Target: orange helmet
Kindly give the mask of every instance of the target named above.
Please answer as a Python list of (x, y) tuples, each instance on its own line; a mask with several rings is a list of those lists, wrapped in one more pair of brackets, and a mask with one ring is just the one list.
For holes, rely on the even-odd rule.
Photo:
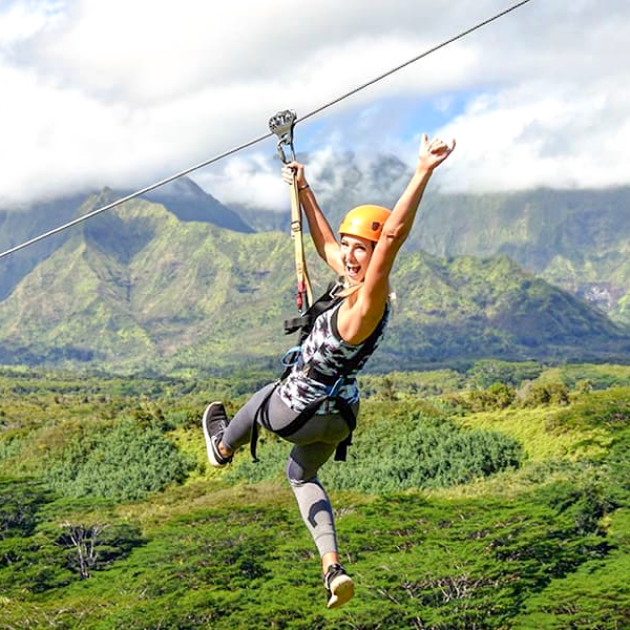
[(361, 237), (374, 242), (378, 241), (380, 237), (383, 225), (391, 213), (389, 210), (381, 206), (373, 205), (363, 205), (354, 208), (347, 213), (339, 228), (338, 233)]

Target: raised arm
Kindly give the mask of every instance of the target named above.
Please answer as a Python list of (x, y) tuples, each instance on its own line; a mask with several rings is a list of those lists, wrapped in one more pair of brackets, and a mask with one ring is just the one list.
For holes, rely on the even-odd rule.
[(409, 183), (396, 204), (391, 214), (384, 223), (381, 236), (375, 247), (365, 278), (364, 284), (359, 293), (355, 306), (357, 310), (356, 314), (367, 320), (361, 328), (370, 329), (372, 319), (378, 321), (382, 313), (389, 291), (389, 276), (398, 252), (411, 231), (422, 196), (434, 169), (446, 159), (455, 148), (455, 141), (448, 145), (438, 138), (429, 141), (427, 135), (423, 133), (416, 170)]
[(291, 162), (282, 168), (282, 177), (287, 183), (291, 183), (294, 170), (296, 174), (296, 178), (300, 202), (307, 218), (310, 234), (319, 255), (337, 275), (343, 274), (343, 266), (339, 253), (339, 244), (329, 223), (320, 208), (313, 192), (306, 180), (303, 165), (297, 162)]

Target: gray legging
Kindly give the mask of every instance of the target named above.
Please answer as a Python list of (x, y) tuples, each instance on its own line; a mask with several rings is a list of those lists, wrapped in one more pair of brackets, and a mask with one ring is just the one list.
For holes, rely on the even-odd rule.
[[(337, 444), (345, 439), (349, 433), (348, 426), (340, 414), (317, 414), (300, 429), (286, 439), (294, 444), (286, 468), (286, 474), (294, 493), (303, 519), (313, 538), (321, 556), (329, 552), (337, 552), (337, 542), (332, 507), (328, 496), (317, 477), (318, 470), (330, 457), (335, 451)], [(242, 407), (231, 421), (222, 439), (225, 446), (234, 451), (239, 447), (249, 442), (256, 413), (261, 404), (276, 384), (272, 383), (262, 388)], [(277, 430), (287, 426), (298, 414), (287, 406), (280, 397), (277, 388), (269, 400), (268, 417), (272, 429)], [(352, 410), (358, 413), (358, 403)]]

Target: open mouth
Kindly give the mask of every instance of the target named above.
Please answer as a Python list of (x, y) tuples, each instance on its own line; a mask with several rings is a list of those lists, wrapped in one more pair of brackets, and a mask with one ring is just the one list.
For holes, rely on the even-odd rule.
[(346, 264), (346, 272), (348, 276), (352, 278), (356, 278), (359, 274), (362, 266), (358, 265)]

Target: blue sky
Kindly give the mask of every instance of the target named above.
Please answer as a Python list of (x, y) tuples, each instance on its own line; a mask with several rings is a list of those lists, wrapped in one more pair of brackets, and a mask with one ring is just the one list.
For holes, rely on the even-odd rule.
[(378, 125), (378, 133), (395, 137), (404, 143), (414, 143), (420, 129), (432, 135), (444, 127), (450, 120), (464, 113), (466, 105), (478, 94), (475, 90), (443, 92), (438, 98), (397, 97), (380, 99), (373, 103), (349, 108), (341, 113), (330, 112), (324, 119), (313, 118), (295, 129), (296, 141), (300, 148), (309, 151), (314, 151), (326, 143), (326, 137), (333, 130), (344, 129), (344, 139), (355, 148), (365, 143), (365, 126), (357, 126), (356, 122), (361, 116), (375, 120), (374, 126)]
[[(291, 0), (245, 1), (218, 4), (200, 0), (2, 0), (0, 7), (0, 82), (2, 86), (0, 207), (24, 204), (39, 198), (107, 186), (119, 188), (142, 187), (267, 132), (267, 119), (279, 109), (292, 108), (302, 115), (513, 4), (508, 0), (451, 0), (446, 11), (444, 0), (328, 0), (299, 4)], [(365, 161), (383, 152), (396, 154), (412, 167), (422, 131), (458, 140), (457, 151), (440, 172), (439, 185), (445, 191), (521, 190), (541, 186), (577, 188), (628, 184), (630, 149), (630, 85), (625, 60), (630, 58), (630, 4), (625, 0), (533, 0), (517, 11), (367, 89), (296, 128), (298, 147), (323, 162), (335, 151), (351, 151)], [(270, 157), (276, 153), (273, 140), (240, 156), (199, 172), (195, 180), (224, 201), (274, 208), (286, 194)]]

